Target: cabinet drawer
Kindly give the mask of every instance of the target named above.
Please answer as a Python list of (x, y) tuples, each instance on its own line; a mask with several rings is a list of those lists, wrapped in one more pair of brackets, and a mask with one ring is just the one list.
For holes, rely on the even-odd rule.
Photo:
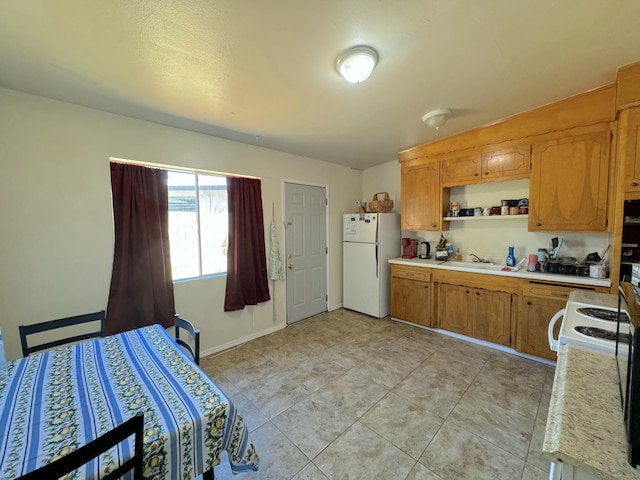
[(423, 281), (427, 282), (431, 282), (431, 272), (426, 269), (418, 267), (419, 268), (403, 267), (394, 267), (392, 271), (392, 276), (394, 277), (410, 279)]
[(578, 285), (553, 285), (530, 283), (522, 286), (522, 295), (526, 296), (551, 299), (568, 300), (571, 291), (576, 290), (596, 290), (593, 288), (585, 287)]

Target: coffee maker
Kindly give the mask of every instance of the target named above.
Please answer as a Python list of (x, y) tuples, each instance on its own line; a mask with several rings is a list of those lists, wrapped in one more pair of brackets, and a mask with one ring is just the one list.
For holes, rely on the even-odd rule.
[(416, 258), (416, 240), (409, 238), (402, 238), (402, 258)]

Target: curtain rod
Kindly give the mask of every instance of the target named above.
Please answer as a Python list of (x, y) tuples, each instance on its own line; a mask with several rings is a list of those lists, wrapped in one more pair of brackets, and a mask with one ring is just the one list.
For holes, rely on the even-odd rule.
[(235, 174), (209, 170), (185, 167), (171, 166), (157, 163), (124, 159), (114, 157), (110, 157), (108, 161), (115, 163), (135, 165), (159, 168), (167, 170), (174, 170), (194, 173), (198, 173), (218, 175), (228, 177), (235, 177), (255, 179), (261, 179), (261, 177), (248, 175)]

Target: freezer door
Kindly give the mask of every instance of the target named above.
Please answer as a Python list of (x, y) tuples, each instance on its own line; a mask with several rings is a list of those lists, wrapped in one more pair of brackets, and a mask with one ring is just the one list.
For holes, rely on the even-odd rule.
[(376, 243), (378, 238), (378, 214), (345, 214), (343, 220), (343, 240), (347, 242), (372, 243)]
[(380, 294), (380, 265), (378, 245), (372, 244), (345, 242), (343, 246), (344, 267), (343, 276), (343, 306), (348, 309), (354, 310), (377, 318), (381, 318)]

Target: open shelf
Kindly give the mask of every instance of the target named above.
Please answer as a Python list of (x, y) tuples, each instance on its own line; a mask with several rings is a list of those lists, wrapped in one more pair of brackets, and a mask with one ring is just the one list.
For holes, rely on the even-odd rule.
[(524, 219), (528, 218), (528, 214), (520, 214), (516, 215), (501, 215), (479, 216), (475, 216), (453, 217), (443, 217), (443, 221), (456, 221), (479, 220), (497, 220), (520, 219)]

